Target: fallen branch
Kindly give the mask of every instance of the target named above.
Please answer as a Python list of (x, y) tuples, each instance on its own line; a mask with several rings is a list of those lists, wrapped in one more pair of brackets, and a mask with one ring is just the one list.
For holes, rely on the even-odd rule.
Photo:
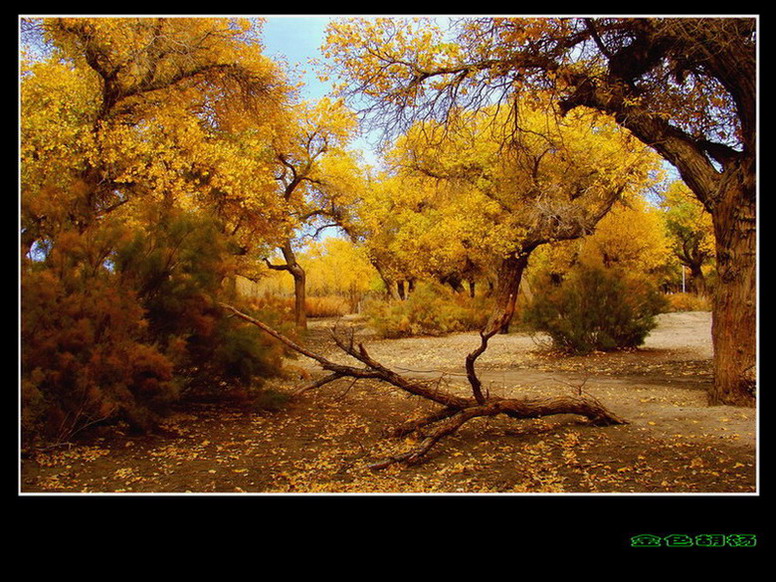
[(372, 469), (381, 469), (398, 462), (413, 464), (421, 461), (432, 447), (445, 437), (455, 432), (469, 420), (480, 417), (490, 417), (502, 414), (515, 419), (525, 419), (562, 414), (571, 414), (586, 417), (593, 425), (602, 426), (623, 424), (627, 422), (614, 414), (595, 398), (581, 391), (576, 395), (545, 398), (503, 398), (484, 394), (474, 368), (476, 360), (487, 348), (488, 341), (495, 333), (494, 329), (480, 334), (481, 339), (480, 346), (468, 355), (465, 362), (468, 380), (472, 388), (472, 397), (461, 397), (424, 382), (410, 380), (374, 360), (362, 344), (355, 345), (352, 333), (347, 343), (333, 334), (334, 340), (341, 350), (365, 366), (357, 367), (334, 362), (302, 346), (260, 321), (227, 304), (221, 303), (222, 307), (242, 319), (258, 327), (293, 350), (318, 362), (329, 374), (295, 393), (299, 394), (344, 377), (359, 379), (376, 379), (392, 385), (408, 393), (439, 404), (442, 408), (420, 419), (405, 422), (390, 432), (390, 436), (399, 437), (430, 429), (416, 448), (371, 465)]

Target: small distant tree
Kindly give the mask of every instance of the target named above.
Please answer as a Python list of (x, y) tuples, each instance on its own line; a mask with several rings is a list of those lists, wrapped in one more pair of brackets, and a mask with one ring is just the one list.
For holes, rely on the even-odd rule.
[(364, 248), (355, 245), (349, 240), (337, 237), (327, 237), (323, 241), (310, 244), (303, 254), (307, 264), (308, 284), (311, 294), (326, 295), (338, 295), (346, 298), (350, 312), (356, 312), (363, 297), (375, 288), (379, 276), (367, 258)]
[(294, 280), (294, 316), (297, 327), (305, 330), (307, 317), (305, 309), (307, 277), (305, 269), (298, 259), (298, 242), (295, 237), (305, 237), (304, 229), (313, 230), (313, 237), (324, 228), (338, 226), (343, 220), (343, 207), (352, 196), (353, 184), (360, 171), (357, 167), (354, 155), (346, 149), (355, 129), (355, 118), (340, 101), (325, 98), (314, 104), (302, 103), (297, 106), (297, 113), (284, 135), (274, 143), (278, 192), (287, 213), (285, 235), (279, 247), (284, 262), (265, 261), (268, 268), (288, 272)]
[(664, 194), (662, 204), (667, 229), (671, 239), (671, 248), (674, 255), (681, 265), (690, 271), (690, 287), (696, 293), (704, 294), (708, 288), (704, 268), (713, 264), (715, 255), (712, 217), (682, 181), (676, 181), (671, 184)]

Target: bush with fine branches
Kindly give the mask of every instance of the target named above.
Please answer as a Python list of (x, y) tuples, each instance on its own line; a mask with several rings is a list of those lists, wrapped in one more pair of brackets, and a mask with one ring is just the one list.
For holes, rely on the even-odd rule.
[(534, 290), (534, 301), (526, 308), (525, 321), (535, 329), (549, 335), (555, 347), (569, 353), (585, 354), (595, 351), (607, 351), (636, 347), (642, 344), (650, 331), (656, 326), (655, 316), (663, 310), (665, 301), (653, 281), (646, 277), (596, 265), (577, 264), (559, 285), (548, 278), (539, 281)]

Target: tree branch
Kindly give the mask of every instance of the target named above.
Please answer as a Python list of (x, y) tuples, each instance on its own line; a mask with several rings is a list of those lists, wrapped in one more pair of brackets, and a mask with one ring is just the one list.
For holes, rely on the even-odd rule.
[(482, 392), (481, 383), (475, 372), (474, 365), (476, 360), (487, 348), (488, 340), (500, 330), (500, 322), (495, 322), (489, 327), (489, 331), (480, 331), (481, 342), (480, 346), (466, 356), (465, 362), (465, 366), (467, 374), (467, 378), (471, 386), (476, 402), (481, 405), (485, 403), (485, 397)]
[(290, 267), (288, 264), (278, 265), (270, 263), (269, 259), (265, 258), (264, 261), (266, 265), (269, 269), (275, 270), (290, 271)]
[(222, 307), (242, 319), (256, 326), (294, 350), (316, 361), (330, 373), (312, 384), (295, 392), (299, 394), (343, 377), (358, 379), (377, 379), (397, 387), (406, 392), (442, 405), (441, 409), (423, 418), (405, 423), (393, 430), (393, 435), (402, 436), (421, 428), (435, 425), (416, 448), (404, 453), (373, 464), (370, 468), (381, 469), (398, 462), (409, 464), (418, 463), (436, 443), (457, 430), (468, 421), (474, 418), (503, 414), (512, 418), (536, 418), (547, 415), (572, 414), (584, 416), (594, 424), (603, 426), (626, 423), (608, 410), (595, 398), (587, 394), (540, 399), (524, 399), (487, 397), (482, 393), (481, 384), (474, 371), (474, 361), (487, 349), (487, 341), (498, 329), (482, 332), (480, 346), (466, 358), (467, 374), (476, 398), (463, 398), (420, 382), (414, 382), (394, 372), (372, 358), (362, 344), (355, 345), (352, 334), (347, 343), (334, 334), (334, 338), (339, 348), (366, 366), (361, 368), (333, 362), (298, 344), (265, 324), (227, 304), (219, 303)]

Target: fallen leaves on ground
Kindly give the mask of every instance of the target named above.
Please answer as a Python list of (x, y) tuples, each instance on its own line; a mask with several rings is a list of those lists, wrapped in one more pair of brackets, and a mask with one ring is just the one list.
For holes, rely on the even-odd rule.
[[(702, 387), (711, 361), (671, 350), (656, 350), (570, 359), (528, 351), (513, 357), (517, 369), (503, 366), (511, 341), (525, 343), (525, 338), (506, 336), (482, 372), (515, 373), (524, 380), (530, 371), (530, 384), (489, 380), (489, 389), (515, 395), (539, 395), (581, 389), (594, 395), (630, 421), (626, 426), (595, 428), (570, 415), (519, 421), (501, 417), (473, 420), (436, 446), (421, 465), (393, 465), (381, 472), (368, 469), (370, 463), (405, 451), (417, 444), (418, 435), (392, 440), (383, 433), (402, 421), (429, 413), (430, 405), (377, 382), (340, 380), (292, 401), (288, 408), (270, 413), (210, 404), (191, 404), (167, 418), (158, 434), (131, 437), (120, 426), (78, 445), (34, 452), (21, 460), (21, 492), (225, 493), (306, 494), (337, 493), (616, 493), (755, 492), (755, 410), (729, 407), (707, 407)], [(445, 363), (460, 359), (475, 336), (458, 335), (445, 338), (416, 338), (399, 341), (389, 360), (409, 370), (443, 369)], [(290, 392), (298, 388), (299, 378), (277, 382), (272, 388)], [(451, 373), (445, 380), (455, 390), (467, 391), (465, 380)], [(381, 342), (370, 352), (385, 355), (391, 343)], [(686, 377), (692, 382), (669, 382)]]

